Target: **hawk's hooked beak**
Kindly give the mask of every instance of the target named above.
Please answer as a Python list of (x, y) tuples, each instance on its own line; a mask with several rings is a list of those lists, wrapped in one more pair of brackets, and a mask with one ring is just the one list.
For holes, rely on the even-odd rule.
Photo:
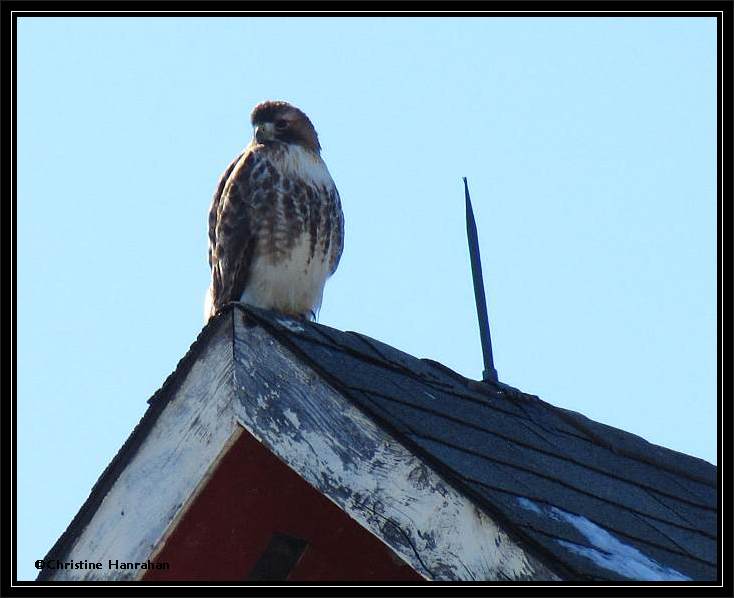
[(254, 137), (257, 142), (261, 143), (268, 140), (272, 140), (274, 137), (274, 128), (272, 123), (261, 123), (255, 127), (254, 132)]

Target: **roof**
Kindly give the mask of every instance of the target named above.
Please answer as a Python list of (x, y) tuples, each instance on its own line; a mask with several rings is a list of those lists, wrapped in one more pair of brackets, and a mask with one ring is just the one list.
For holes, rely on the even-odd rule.
[(257, 320), (352, 401), (426, 458), (478, 504), (580, 579), (715, 579), (717, 574), (717, 468), (706, 461), (646, 442), (643, 438), (591, 420), (575, 412), (559, 408), (504, 384), (472, 381), (434, 361), (414, 357), (367, 336), (312, 323), (295, 326), (269, 312), (250, 309)]
[[(556, 571), (571, 579), (604, 580), (654, 579), (681, 580), (712, 580), (717, 578), (717, 469), (706, 461), (651, 444), (638, 436), (592, 421), (577, 413), (561, 409), (504, 384), (472, 381), (431, 360), (419, 359), (359, 333), (341, 331), (319, 324), (291, 320), (273, 313), (237, 304), (229, 309), (240, 310), (278, 340), (337, 391), (445, 477), (453, 485)], [(46, 558), (63, 558), (83, 530), (108, 491), (142, 443), (207, 341), (223, 323), (223, 316), (211, 321), (162, 387), (151, 399), (148, 411), (93, 488), (89, 498)]]

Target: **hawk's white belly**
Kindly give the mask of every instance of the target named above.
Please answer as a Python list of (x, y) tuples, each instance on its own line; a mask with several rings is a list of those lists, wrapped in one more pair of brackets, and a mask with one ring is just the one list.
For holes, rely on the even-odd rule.
[(271, 309), (292, 315), (303, 315), (314, 318), (320, 307), (325, 283), (329, 275), (329, 259), (318, 250), (309, 261), (311, 248), (309, 234), (302, 234), (289, 255), (275, 263), (267, 256), (259, 255), (254, 258), (248, 280), (240, 301), (260, 308)]

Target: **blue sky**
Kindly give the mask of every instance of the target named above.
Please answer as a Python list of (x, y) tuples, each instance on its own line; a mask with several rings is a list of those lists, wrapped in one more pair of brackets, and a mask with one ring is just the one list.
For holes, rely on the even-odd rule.
[(481, 378), (482, 364), (464, 225), (462, 176), (468, 177), (477, 218), (496, 366), (501, 380), (554, 404), (716, 463), (716, 24), (713, 18), (36, 18), (24, 17), (18, 23), (18, 263), (18, 578), (34, 579), (33, 561), (44, 556), (88, 496), (90, 489), (145, 411), (146, 402), (176, 365), (202, 327), (203, 300), (209, 274), (206, 258), (206, 212), (219, 174), (251, 137), (248, 114), (263, 99), (285, 99), (302, 108), (317, 126), (326, 161), (341, 193), (346, 220), (345, 251), (338, 271), (327, 284), (319, 321), (337, 328), (360, 331), (419, 357), (430, 357), (470, 377)]

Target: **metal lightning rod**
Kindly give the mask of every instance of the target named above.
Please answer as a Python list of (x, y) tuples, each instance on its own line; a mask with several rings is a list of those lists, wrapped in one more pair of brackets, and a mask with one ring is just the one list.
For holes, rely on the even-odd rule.
[(498, 381), (498, 375), (494, 366), (490, 330), (485, 295), (476, 224), (469, 193), (467, 179), (463, 177), (465, 190), (467, 234), (471, 264), (475, 299), (479, 323), (481, 343), (484, 363), (483, 381)]

